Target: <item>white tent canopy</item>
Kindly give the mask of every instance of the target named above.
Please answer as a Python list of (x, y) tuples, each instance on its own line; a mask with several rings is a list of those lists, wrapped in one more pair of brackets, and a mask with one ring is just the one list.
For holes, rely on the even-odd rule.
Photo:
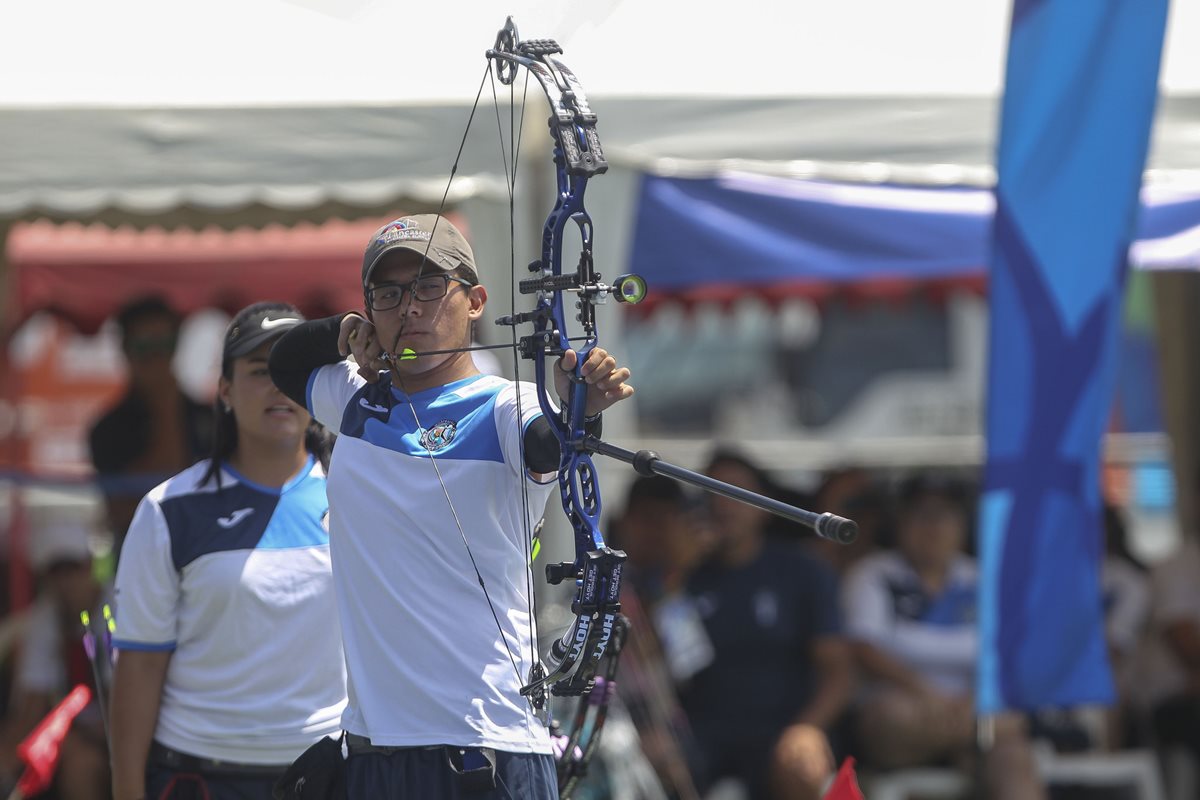
[[(88, 219), (139, 224), (230, 220), (237, 223), (384, 212), (401, 200), (434, 208), (441, 200), (469, 110), (459, 105), (224, 108), (88, 108), (0, 109), (0, 218)], [(886, 98), (726, 99), (674, 97), (598, 100), (599, 129), (610, 159), (618, 166), (664, 171), (758, 166), (775, 172), (936, 183), (987, 183), (994, 144), (996, 101), (985, 98)], [(1200, 172), (1200, 96), (1166, 98), (1161, 105), (1150, 167), (1157, 172)], [(478, 114), (449, 198), (451, 204), (476, 196), (498, 200), (505, 198), (491, 98)], [(526, 145), (523, 161), (547, 160), (549, 148)], [(526, 119), (527, 128), (543, 129), (544, 112), (540, 107)]]
[[(684, 6), (664, 0), (596, 0), (590, 3), (564, 3), (557, 0), (458, 0), (452, 3), (407, 3), (396, 0), (214, 0), (201, 6), (141, 0), (97, 4), (83, 0), (42, 0), (36, 3), (8, 3), (0, 14), (0, 31), (7, 33), (0, 55), (0, 106), (215, 106), (462, 102), (472, 96), (483, 68), (482, 54), (510, 13), (526, 38), (554, 37), (565, 49), (571, 64), (593, 96), (779, 96), (997, 95), (1001, 86), (1011, 0), (915, 0), (904, 4), (883, 0), (851, 0), (847, 2), (748, 0), (732, 5)], [(1200, 0), (1173, 0), (1162, 83), (1169, 94), (1200, 93)]]
[[(491, 44), (505, 14), (486, 0), (415, 5), (391, 0), (223, 0), (197, 7), (141, 0), (106, 5), (71, 0), (8, 5), (0, 13), (0, 29), (8, 32), (0, 57), (0, 165), (0, 220), (41, 216), (150, 224), (244, 223), (381, 213), (397, 205), (437, 207)], [(599, 112), (601, 136), (614, 165), (655, 170), (711, 170), (720, 165), (840, 178), (976, 184), (989, 182), (1009, 11), (1008, 0), (923, 0), (901, 6), (882, 0), (835, 4), (755, 0), (730, 8), (681, 12), (677, 4), (647, 0), (568, 4), (538, 0), (517, 0), (508, 6), (525, 37), (557, 37)], [(1164, 93), (1150, 167), (1160, 171), (1200, 170), (1200, 0), (1174, 0), (1163, 73)], [(489, 87), (449, 201), (505, 198)], [(540, 106), (526, 129), (541, 129)]]

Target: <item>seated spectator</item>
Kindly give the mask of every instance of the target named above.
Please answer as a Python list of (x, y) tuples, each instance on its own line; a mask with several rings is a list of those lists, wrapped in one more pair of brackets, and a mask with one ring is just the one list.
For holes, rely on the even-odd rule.
[[(711, 496), (711, 511), (717, 539), (715, 557), (694, 572), (687, 586), (713, 649), (713, 662), (695, 674), (683, 691), (683, 701), (710, 780), (732, 776), (744, 783), (753, 799), (788, 800), (817, 797), (834, 766), (828, 732), (843, 713), (852, 688), (849, 651), (841, 634), (835, 575), (826, 565), (797, 546), (766, 538), (767, 512), (718, 495)], [(769, 485), (762, 471), (739, 455), (725, 451), (714, 456), (707, 469), (708, 476), (760, 493)]]
[(695, 517), (681, 484), (667, 476), (638, 476), (631, 484), (624, 511), (613, 520), (609, 536), (612, 546), (627, 553), (626, 569), (623, 576), (623, 585), (637, 591), (646, 607), (651, 609), (661, 598), (673, 596), (680, 592), (690, 571), (712, 546), (711, 537)]
[(207, 455), (212, 446), (212, 412), (209, 406), (195, 402), (179, 388), (171, 368), (181, 322), (179, 317), (161, 298), (147, 297), (126, 305), (115, 317), (120, 329), (122, 350), (129, 366), (128, 389), (123, 397), (93, 424), (89, 438), (91, 457), (105, 500), (108, 526), (114, 538), (114, 551), (117, 555), (135, 509), (142, 496), (159, 482)]
[(858, 536), (850, 545), (844, 545), (816, 537), (809, 537), (807, 542), (816, 554), (828, 562), (839, 575), (844, 575), (852, 565), (886, 543), (889, 518), (888, 498), (874, 475), (866, 469), (854, 467), (831, 470), (824, 474), (814, 496), (812, 509), (819, 512), (830, 512), (855, 521), (858, 525)]
[(652, 620), (670, 673), (677, 682), (683, 682), (712, 661), (712, 649), (692, 602), (685, 592), (686, 581), (698, 563), (706, 557), (713, 547), (712, 535), (705, 521), (697, 518), (680, 483), (670, 478), (656, 475), (637, 478), (631, 485), (625, 510), (614, 522), (610, 536), (613, 546), (626, 552), (627, 560), (623, 576), (624, 590), (636, 593), (641, 607)]
[[(975, 740), (975, 717), (971, 692), (977, 654), (976, 607), (977, 574), (973, 561), (962, 552), (969, 527), (969, 504), (966, 489), (957, 482), (919, 475), (905, 482), (900, 489), (897, 529), (898, 549), (869, 555), (852, 568), (843, 585), (843, 610), (858, 665), (869, 682), (860, 708), (858, 735), (866, 760), (881, 768), (902, 768), (964, 758), (971, 753)], [(1023, 721), (1018, 715), (1000, 715), (996, 720), (994, 744), (985, 755), (983, 775), (990, 797), (1029, 800), (1046, 796), (1036, 773)]]
[(1151, 628), (1139, 666), (1138, 692), (1144, 708), (1149, 711), (1155, 744), (1161, 748), (1182, 747), (1190, 751), (1196, 764), (1200, 767), (1200, 546), (1192, 539), (1180, 551), (1157, 567), (1152, 576)]
[[(89, 530), (79, 522), (57, 521), (33, 530), (30, 545), (30, 563), (42, 582), (42, 589), (29, 614), (14, 676), (12, 712), (5, 735), (7, 747), (13, 749), (72, 688), (84, 683), (96, 691), (93, 670), (82, 643), (81, 611), (86, 611), (100, 621), (107, 592), (93, 576)], [(56, 784), (60, 800), (98, 800), (108, 797), (108, 755), (104, 727), (96, 699), (78, 716), (62, 744)]]
[[(816, 538), (812, 530), (803, 524), (781, 516), (771, 515), (764, 531), (767, 538), (790, 544), (811, 542)], [(790, 486), (785, 486), (773, 481), (764, 488), (763, 494), (782, 503), (805, 509), (815, 508), (813, 496), (809, 493)]]
[(611, 522), (609, 544), (627, 553), (623, 579), (622, 608), (631, 625), (622, 658), (618, 693), (638, 732), (640, 747), (668, 795), (682, 799), (699, 797), (693, 776), (696, 746), (674, 687), (711, 663), (713, 650), (698, 616), (682, 590), (697, 557), (705, 552), (704, 536), (679, 482), (658, 475), (637, 477), (630, 487), (624, 511)]
[(1137, 676), (1132, 672), (1135, 653), (1148, 627), (1151, 602), (1149, 581), (1141, 564), (1134, 560), (1126, 545), (1127, 529), (1121, 509), (1107, 504), (1104, 510), (1106, 554), (1101, 573), (1101, 584), (1105, 615), (1106, 637), (1118, 700), (1109, 713), (1106, 746), (1111, 749), (1119, 749), (1127, 738), (1129, 698)]

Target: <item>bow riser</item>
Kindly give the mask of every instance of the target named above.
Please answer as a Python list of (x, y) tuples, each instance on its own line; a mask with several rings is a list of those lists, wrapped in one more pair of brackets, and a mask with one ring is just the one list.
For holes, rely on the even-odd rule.
[[(585, 428), (587, 389), (582, 373), (584, 363), (596, 344), (597, 336), (592, 295), (587, 294), (596, 284), (592, 254), (591, 220), (582, 203), (589, 177), (570, 173), (572, 161), (570, 146), (587, 139), (584, 127), (576, 125), (567, 133), (551, 119), (551, 130), (556, 142), (555, 157), (558, 196), (556, 205), (544, 224), (541, 267), (544, 282), (563, 284), (562, 251), (568, 221), (576, 223), (580, 236), (580, 257), (573, 283), (580, 291), (577, 320), (582, 330), (583, 343), (575, 347), (577, 358), (563, 415), (550, 417), (562, 451), (559, 474), (560, 500), (573, 528), (577, 553), (571, 571), (580, 578), (573, 610), (578, 620), (590, 619), (589, 632), (581, 653), (577, 649), (579, 630), (574, 631), (576, 645), (569, 652), (571, 656), (587, 656), (565, 682), (550, 681), (551, 691), (562, 696), (589, 693), (596, 666), (605, 654), (619, 607), (621, 564), (626, 554), (607, 547), (600, 529), (601, 503), (596, 471), (590, 455), (581, 446), (587, 435)], [(535, 319), (535, 335), (554, 327), (560, 354), (570, 347), (563, 296), (564, 290), (540, 292), (539, 303), (548, 312)], [(545, 358), (537, 365), (543, 412), (550, 415)], [(565, 565), (559, 565), (557, 570), (548, 568), (547, 578), (563, 577)], [(572, 92), (577, 100), (583, 93)]]
[[(596, 129), (596, 118), (574, 73), (551, 55), (562, 51), (552, 40), (521, 41), (510, 17), (487, 56), (496, 61), (501, 82), (511, 86), (521, 65), (537, 79), (548, 99), (557, 191), (555, 202), (543, 225), (540, 260), (529, 267), (537, 276), (519, 282), (520, 293), (537, 295), (533, 311), (501, 319), (502, 324), (533, 323), (533, 333), (518, 340), (521, 355), (534, 361), (538, 403), (560, 446), (559, 495), (575, 539), (575, 560), (546, 566), (547, 580), (554, 585), (569, 579), (575, 583), (572, 625), (550, 647), (545, 668), (537, 667), (522, 691), (538, 709), (545, 706), (546, 694), (582, 696), (558, 764), (562, 796), (566, 797), (587, 768), (604, 723), (618, 657), (628, 625), (619, 612), (624, 553), (607, 547), (601, 528), (602, 501), (596, 468), (587, 447), (587, 386), (582, 369), (599, 342), (594, 306), (613, 294), (619, 302), (641, 297), (645, 282), (634, 285), (619, 277), (612, 287), (601, 283), (594, 269), (592, 221), (583, 204), (589, 177), (606, 172), (608, 167)], [(561, 412), (554, 408), (548, 359), (562, 356), (570, 348), (578, 355)], [(574, 273), (563, 274), (563, 251), (566, 229), (571, 222), (578, 227), (580, 250)], [(569, 337), (564, 293), (576, 294), (574, 321), (570, 327), (581, 334)]]

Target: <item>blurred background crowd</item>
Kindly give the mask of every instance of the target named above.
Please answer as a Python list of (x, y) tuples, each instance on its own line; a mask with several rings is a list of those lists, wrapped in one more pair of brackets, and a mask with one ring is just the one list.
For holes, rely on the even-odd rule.
[[(1140, 42), (1119, 40), (1136, 22), (1167, 14), (1163, 2), (1084, 4), (1011, 0), (834, 3), (754, 1), (696, 14), (664, 0), (588, 3), (512, 0), (524, 36), (556, 36), (595, 109), (610, 169), (588, 188), (598, 268), (607, 276), (635, 270), (651, 287), (645, 304), (598, 310), (605, 345), (631, 367), (637, 396), (605, 414), (605, 438), (794, 504), (856, 519), (860, 539), (843, 548), (753, 509), (601, 461), (606, 532), (629, 556), (623, 604), (632, 630), (618, 674), (619, 692), (589, 777), (574, 795), (585, 800), (814, 798), (833, 764), (855, 757), (869, 800), (982, 796), (1194, 800), (1200, 796), (1200, 198), (1200, 0), (1172, 0), (1167, 28)], [(45, 0), (0, 9), (0, 101), (0, 792), (22, 774), (16, 747), (73, 685), (105, 686), (82, 641), (81, 610), (101, 620), (130, 516), (143, 493), (209, 452), (222, 330), (235, 310), (257, 300), (288, 300), (311, 319), (361, 306), (357, 285), (363, 243), (383, 219), (443, 209), (472, 240), (494, 317), (515, 306), (509, 266), (536, 259), (553, 188), (542, 99), (527, 96), (529, 125), (501, 125), (501, 145), (463, 129), (485, 50), (503, 21), (489, 0), (417, 5), (374, 0), (212, 0), (204, 10), (150, 0), (106, 4)], [(1035, 462), (1062, 437), (1066, 496), (1104, 513), (1061, 532), (1072, 563), (1008, 560), (1042, 574), (1017, 588), (1084, 584), (1099, 562), (1106, 651), (1075, 660), (1112, 663), (1116, 702), (979, 716), (981, 620), (998, 617), (978, 599), (996, 537), (978, 536), (987, 494), (998, 495), (987, 448), (1014, 448)], [(1026, 142), (1063, 148), (1031, 160), (1026, 234), (1042, 243), (1045, 297), (997, 292), (993, 232), (1005, 110), (1010, 168)], [(49, 794), (63, 800), (107, 797), (104, 717), (93, 703), (73, 723)], [(1120, 194), (1088, 182), (1114, 174), (1142, 186), (1135, 232), (1096, 224), (1090, 204)], [(1104, 133), (1135, 116), (1144, 110), (1150, 145), (1122, 169), (1104, 148)], [(1011, 410), (1009, 434), (1051, 398), (1063, 405), (1042, 437), (992, 436), (989, 412)], [(540, 585), (539, 634), (548, 643), (570, 616), (557, 589)], [(1074, 360), (1073, 327), (1101, 294), (1108, 327)], [(1006, 87), (1006, 62), (1015, 69), (1068, 65), (1061, 97), (1014, 97), (1059, 86), (1042, 74)], [(1065, 24), (1055, 35), (1031, 35), (1009, 58), (1009, 28), (1053, 10)], [(550, 509), (542, 560), (559, 561), (569, 550), (561, 517)], [(1083, 396), (1049, 385), (1085, 361), (1094, 368)], [(1072, 205), (1041, 189), (1081, 163)], [(1052, 334), (1063, 334), (1062, 362), (1030, 377)], [(1019, 656), (1083, 647), (1068, 640), (1008, 647)], [(1005, 610), (1019, 617), (1058, 610), (1032, 595)], [(1028, 539), (1049, 542), (1056, 519), (1045, 505)], [(1107, 121), (1090, 122), (1080, 97), (1117, 107)], [(481, 370), (516, 377), (508, 352), (480, 364)], [(1138, 73), (1145, 79), (1137, 102), (1113, 102)], [(490, 322), (477, 330), (482, 344), (506, 341)], [(1004, 371), (988, 346), (1015, 343)], [(1002, 294), (1011, 312), (988, 339)], [(1087, 461), (1099, 448), (1103, 462), (1094, 481)], [(1119, 233), (1114, 252), (1087, 249)]]
[[(628, 553), (624, 605), (633, 627), (618, 677), (619, 697), (590, 777), (577, 792), (586, 798), (817, 798), (831, 765), (853, 755), (865, 782), (924, 770), (961, 780), (956, 796), (987, 788), (998, 797), (1137, 797), (1137, 780), (1052, 779), (1054, 758), (1147, 752), (1179, 798), (1194, 787), (1200, 726), (1200, 567), (1194, 545), (1183, 536), (1163, 543), (1152, 518), (1142, 542), (1112, 474), (1104, 514), (1103, 603), (1108, 645), (1120, 697), (1114, 706), (1042, 710), (981, 720), (972, 701), (977, 661), (976, 497), (979, 471), (971, 466), (839, 465), (822, 470), (767, 470), (751, 446), (708, 444), (693, 465), (709, 476), (792, 504), (846, 516), (859, 522), (860, 537), (847, 547), (819, 539), (800, 526), (730, 499), (696, 493), (669, 478), (615, 476), (606, 523), (611, 545)], [(0, 671), (4, 716), (0, 769), (9, 785), (21, 774), (14, 747), (72, 686), (96, 682), (81, 640), (80, 612), (103, 613), (124, 531), (139, 498), (157, 482), (207, 454), (211, 445), (212, 403), (185, 390), (175, 367), (183, 318), (161, 297), (145, 296), (124, 304), (105, 330), (118, 342), (126, 378), (78, 428), (91, 477), (11, 485), (6, 614), (0, 628)], [(72, 725), (52, 795), (66, 800), (107, 797), (105, 732), (95, 703)], [(546, 589), (542, 626), (555, 625), (554, 597)]]

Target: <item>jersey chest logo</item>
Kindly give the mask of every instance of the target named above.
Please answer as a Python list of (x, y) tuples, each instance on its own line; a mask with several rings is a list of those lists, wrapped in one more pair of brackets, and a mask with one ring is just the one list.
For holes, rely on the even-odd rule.
[(381, 405), (374, 404), (370, 403), (365, 397), (359, 399), (360, 406), (366, 409), (376, 413), (384, 414), (388, 413), (389, 409)]
[(232, 528), (254, 512), (254, 508), (246, 507), (234, 511), (227, 517), (218, 517), (216, 521), (219, 526), (226, 529)]
[(454, 440), (457, 430), (457, 422), (450, 420), (442, 420), (423, 432), (420, 438), (420, 442), (428, 451), (432, 452), (444, 449)]

